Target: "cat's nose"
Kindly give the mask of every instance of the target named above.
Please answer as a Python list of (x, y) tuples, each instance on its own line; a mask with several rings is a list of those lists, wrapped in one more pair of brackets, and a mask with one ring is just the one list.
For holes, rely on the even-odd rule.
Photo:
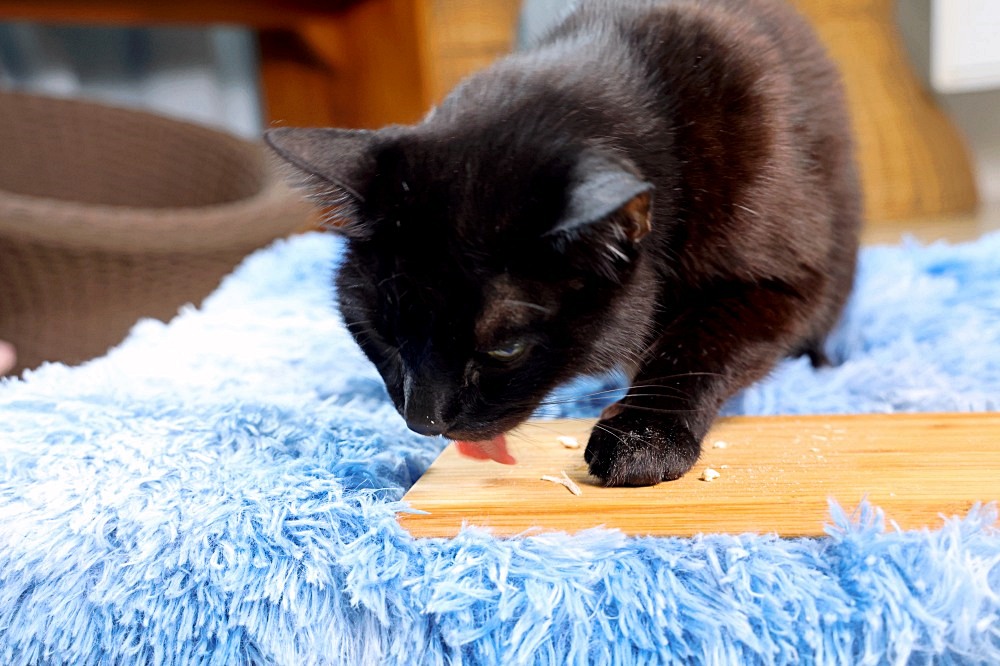
[(418, 386), (413, 380), (412, 375), (408, 374), (404, 380), (404, 403), (403, 414), (408, 427), (415, 432), (428, 436), (436, 436), (444, 433), (448, 430), (448, 425), (442, 415), (444, 398), (441, 390), (425, 382)]
[(407, 419), (407, 426), (416, 433), (427, 436), (436, 436), (444, 434), (447, 429), (444, 423), (439, 421), (426, 419)]

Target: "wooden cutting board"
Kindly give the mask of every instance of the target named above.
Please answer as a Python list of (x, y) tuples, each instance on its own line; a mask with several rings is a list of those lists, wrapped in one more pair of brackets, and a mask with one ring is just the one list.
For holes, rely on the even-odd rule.
[[(636, 535), (691, 535), (703, 532), (772, 532), (788, 537), (821, 535), (829, 519), (828, 500), (833, 498), (850, 511), (864, 498), (886, 510), (887, 519), (905, 529), (940, 526), (942, 515), (964, 514), (974, 503), (1000, 500), (1000, 413), (821, 416), (739, 417), (720, 420), (706, 439), (702, 459), (688, 475), (676, 481), (646, 488), (604, 488), (588, 475), (582, 454), (592, 422), (574, 420), (531, 422), (509, 436), (509, 448), (519, 464), (508, 466), (464, 458), (450, 445), (404, 498), (412, 509), (427, 513), (399, 513), (400, 523), (415, 536), (454, 536), (464, 523), (488, 527), (500, 535), (513, 535), (534, 528), (572, 532), (601, 525)], [(564, 486), (539, 479), (544, 475), (559, 476), (564, 471), (581, 488), (582, 496), (572, 495)], [(563, 434), (579, 439), (580, 449), (565, 448), (556, 438)], [(711, 482), (698, 479), (708, 466), (720, 474)]]

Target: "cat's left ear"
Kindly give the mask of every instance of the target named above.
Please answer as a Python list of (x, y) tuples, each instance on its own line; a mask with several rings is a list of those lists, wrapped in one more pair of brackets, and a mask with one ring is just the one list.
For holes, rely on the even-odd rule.
[(330, 210), (328, 225), (335, 231), (354, 238), (367, 236), (367, 230), (358, 218), (358, 206), (365, 201), (363, 193), (376, 174), (376, 162), (373, 149), (375, 132), (364, 130), (348, 130), (328, 128), (298, 128), (286, 127), (265, 131), (264, 140), (278, 156), (294, 167), (301, 182), (296, 184), (306, 189), (314, 201)]
[(623, 165), (602, 157), (590, 157), (581, 161), (574, 174), (574, 181), (569, 190), (563, 216), (546, 235), (564, 240), (571, 240), (597, 233), (610, 233), (618, 240), (636, 243), (651, 231), (651, 200), (653, 185), (645, 181)]

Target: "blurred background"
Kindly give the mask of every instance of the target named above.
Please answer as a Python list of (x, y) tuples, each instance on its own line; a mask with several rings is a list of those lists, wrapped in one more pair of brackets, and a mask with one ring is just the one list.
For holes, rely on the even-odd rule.
[[(539, 33), (574, 0), (0, 0), (0, 141), (6, 158), (0, 162), (0, 339), (15, 343), (19, 358), (6, 371), (17, 372), (46, 360), (81, 362), (117, 343), (140, 315), (169, 319), (183, 302), (199, 302), (245, 254), (285, 234), (311, 227), (310, 214), (284, 186), (258, 145), (261, 129), (279, 124), (366, 127), (417, 120), (460, 79)], [(1000, 1), (986, 0), (792, 0), (816, 28), (843, 72), (856, 133), (866, 199), (867, 240), (892, 242), (908, 231), (924, 238), (971, 238), (1000, 223)], [(0, 375), (11, 353), (0, 344)]]

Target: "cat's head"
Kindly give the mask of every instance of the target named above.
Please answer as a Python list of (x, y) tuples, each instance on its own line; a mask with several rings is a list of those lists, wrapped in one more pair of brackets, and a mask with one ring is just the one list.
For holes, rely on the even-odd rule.
[(312, 197), (329, 212), (329, 227), (348, 238), (348, 249), (337, 279), (340, 312), (355, 339), (380, 372), (395, 405), (414, 431), (480, 441), (507, 431), (526, 420), (552, 388), (580, 373), (607, 369), (620, 363), (643, 334), (640, 324), (653, 306), (653, 285), (642, 284), (641, 240), (650, 230), (651, 187), (631, 163), (611, 150), (597, 146), (518, 138), (502, 127), (445, 132), (419, 125), (371, 131), (283, 128), (270, 131), (266, 141), (299, 173)]

